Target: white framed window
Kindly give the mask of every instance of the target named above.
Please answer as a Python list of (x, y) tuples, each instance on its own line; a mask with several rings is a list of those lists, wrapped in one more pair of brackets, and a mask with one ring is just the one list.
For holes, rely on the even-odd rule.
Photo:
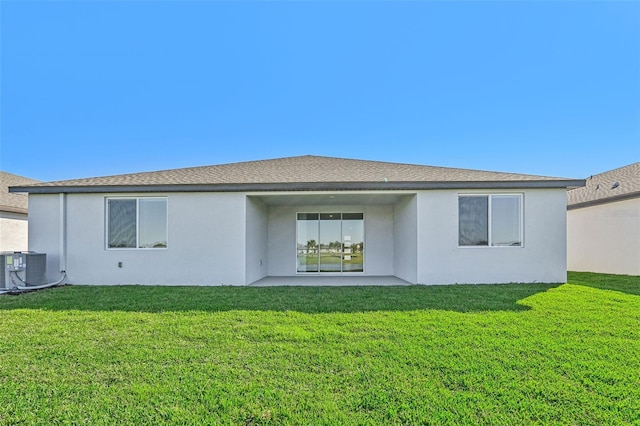
[(106, 199), (106, 249), (163, 249), (167, 248), (168, 225), (167, 220), (167, 197), (112, 197)]
[(465, 194), (458, 197), (458, 205), (459, 235), (458, 246), (463, 247), (523, 247), (523, 194)]

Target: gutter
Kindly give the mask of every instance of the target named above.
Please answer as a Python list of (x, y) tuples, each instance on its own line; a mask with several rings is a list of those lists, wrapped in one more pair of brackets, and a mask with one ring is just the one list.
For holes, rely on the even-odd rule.
[(67, 213), (67, 202), (65, 193), (60, 193), (59, 196), (59, 251), (60, 255), (59, 260), (59, 271), (64, 274), (66, 274), (67, 264), (67, 236), (66, 227), (67, 223), (66, 219)]
[(640, 198), (640, 191), (635, 192), (604, 198), (596, 200), (592, 200), (573, 204), (567, 206), (567, 210), (572, 210), (594, 206), (620, 201), (637, 198)]
[(338, 191), (361, 190), (425, 190), (448, 189), (497, 189), (540, 188), (564, 188), (584, 186), (586, 182), (583, 178), (578, 180), (541, 180), (519, 181), (472, 181), (422, 182), (312, 182), (290, 183), (246, 183), (224, 184), (190, 184), (132, 185), (50, 186), (14, 186), (9, 188), (9, 192), (26, 192), (32, 194), (91, 193), (133, 193), (156, 192), (244, 192), (297, 191)]

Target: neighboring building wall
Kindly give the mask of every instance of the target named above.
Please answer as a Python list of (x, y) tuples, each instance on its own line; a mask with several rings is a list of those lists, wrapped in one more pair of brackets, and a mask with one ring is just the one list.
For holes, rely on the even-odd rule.
[[(418, 193), (418, 257), (417, 261), (418, 273), (417, 282), (424, 284), (538, 282), (566, 282), (566, 191), (562, 189), (543, 189), (545, 190), (473, 191), (422, 191)], [(524, 247), (458, 247), (458, 194), (486, 194), (509, 193), (524, 193)]]
[(263, 202), (253, 197), (247, 197), (246, 202), (246, 283), (250, 284), (266, 276), (268, 270), (268, 266), (267, 262), (268, 258), (268, 228), (267, 224), (268, 214), (268, 208)]
[(568, 270), (581, 271), (633, 275), (640, 275), (640, 198), (626, 200), (570, 210), (567, 213)]
[(365, 242), (365, 275), (393, 275), (393, 238), (393, 205), (366, 205), (364, 206), (270, 206), (268, 218), (268, 276), (296, 276), (296, 212), (322, 212), (364, 213)]
[(0, 252), (5, 251), (28, 251), (28, 222), (26, 214), (13, 213), (0, 211)]
[[(24, 193), (9, 193), (9, 187), (20, 185), (28, 185), (40, 183), (39, 181), (1, 171), (0, 172), (0, 252), (9, 251), (25, 251), (29, 250), (28, 239), (28, 194)], [(3, 269), (5, 265), (1, 265)]]
[[(105, 211), (105, 200), (108, 194), (67, 194), (67, 258), (68, 284), (145, 284), (168, 285), (245, 285), (245, 217), (246, 197), (239, 193), (168, 193), (168, 248), (142, 250), (130, 249), (106, 250)], [(47, 254), (49, 280), (56, 279), (60, 255), (59, 230), (59, 199), (57, 195), (39, 195), (31, 195), (33, 213), (31, 217), (30, 248)], [(118, 194), (118, 196), (147, 196), (151, 194)], [(118, 268), (118, 262), (122, 262), (122, 268)]]

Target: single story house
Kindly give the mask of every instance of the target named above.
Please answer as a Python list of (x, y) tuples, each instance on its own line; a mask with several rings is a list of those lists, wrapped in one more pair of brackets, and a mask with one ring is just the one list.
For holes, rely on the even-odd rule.
[(24, 251), (28, 250), (28, 198), (26, 194), (18, 193), (9, 193), (8, 187), (12, 186), (36, 184), (40, 181), (0, 171), (0, 252), (11, 251)]
[(567, 243), (568, 247), (568, 270), (631, 275), (640, 275), (640, 161), (626, 166), (592, 176), (586, 179), (586, 186), (568, 191)]
[(47, 253), (49, 278), (55, 280), (60, 270), (66, 270), (69, 284), (250, 285), (266, 277), (331, 276), (397, 277), (409, 283), (432, 284), (466, 283), (559, 282), (566, 281), (566, 188), (585, 184), (583, 180), (314, 156), (304, 156), (54, 182), (12, 187), (10, 191), (30, 193), (30, 250)]

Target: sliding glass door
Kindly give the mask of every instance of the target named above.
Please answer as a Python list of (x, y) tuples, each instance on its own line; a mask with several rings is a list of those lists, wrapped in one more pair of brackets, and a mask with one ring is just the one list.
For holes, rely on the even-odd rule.
[(297, 219), (297, 272), (318, 272), (318, 267), (319, 213), (299, 213)]
[(343, 272), (364, 272), (364, 222), (362, 213), (344, 213), (342, 219), (343, 257)]
[(321, 213), (319, 225), (319, 239), (320, 243), (319, 248), (320, 252), (319, 267), (319, 272), (341, 272), (342, 245), (341, 244), (341, 213)]
[(364, 272), (364, 222), (362, 213), (297, 213), (297, 236), (296, 241), (297, 251), (297, 272), (302, 273), (308, 272), (335, 273)]

